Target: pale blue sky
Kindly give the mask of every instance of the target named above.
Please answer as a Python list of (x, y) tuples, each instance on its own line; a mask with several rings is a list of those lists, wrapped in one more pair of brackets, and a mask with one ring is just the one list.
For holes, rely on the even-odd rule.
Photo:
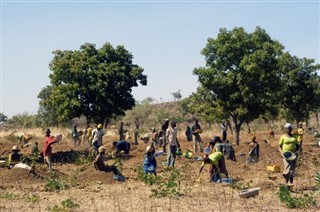
[(265, 29), (272, 38), (280, 41), (290, 53), (299, 57), (314, 58), (319, 63), (320, 54), (319, 33), (319, 1), (230, 1), (226, 2), (222, 1), (201, 2), (193, 1), (169, 2), (131, 1), (93, 1), (25, 1), (1, 0), (1, 98), (0, 111), (9, 116), (25, 112), (36, 113), (39, 100), (37, 96), (41, 89), (49, 84), (49, 72), (48, 65), (53, 56), (52, 51), (57, 50), (73, 50), (77, 49), (86, 42), (95, 43), (99, 49), (105, 42), (110, 42), (113, 46), (122, 45), (134, 55), (134, 63), (144, 68), (145, 73), (148, 77), (148, 85), (135, 88), (133, 94), (138, 101), (151, 96), (159, 102), (161, 97), (163, 101), (169, 101), (173, 99), (171, 92), (181, 90), (182, 96), (186, 97), (196, 90), (198, 84), (196, 76), (192, 75), (193, 68), (205, 65), (204, 57), (199, 53), (205, 46), (209, 37), (215, 38), (221, 27), (230, 30), (236, 27), (244, 27), (247, 32), (252, 32), (258, 25)]

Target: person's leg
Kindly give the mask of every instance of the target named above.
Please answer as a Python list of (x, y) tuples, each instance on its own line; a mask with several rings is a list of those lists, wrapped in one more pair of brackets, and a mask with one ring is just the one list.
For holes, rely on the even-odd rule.
[(200, 152), (203, 152), (203, 143), (201, 138), (200, 135), (197, 135), (197, 140), (199, 144), (200, 148)]
[(197, 146), (197, 139), (195, 134), (193, 137), (193, 147), (194, 153), (198, 151)]
[(172, 166), (174, 166), (176, 158), (177, 148), (176, 146), (171, 146), (172, 161)]
[(171, 150), (171, 145), (169, 145), (169, 147), (167, 151), (167, 166), (171, 166), (172, 155)]

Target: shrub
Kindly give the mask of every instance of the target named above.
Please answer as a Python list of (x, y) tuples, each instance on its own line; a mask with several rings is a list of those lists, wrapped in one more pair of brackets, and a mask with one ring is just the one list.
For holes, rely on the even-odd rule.
[(316, 205), (316, 203), (312, 195), (306, 194), (302, 195), (304, 196), (296, 197), (291, 197), (291, 194), (289, 190), (284, 186), (280, 186), (279, 196), (280, 202), (284, 203), (288, 208), (307, 208)]
[(61, 202), (61, 205), (55, 205), (52, 207), (48, 207), (47, 206), (46, 211), (57, 212), (61, 212), (70, 211), (70, 209), (80, 208), (80, 205), (75, 203), (69, 198), (70, 199), (67, 199)]
[(49, 178), (46, 179), (45, 190), (46, 191), (56, 191), (65, 189), (69, 188), (68, 184), (64, 181), (60, 181), (62, 180), (60, 179), (59, 178), (56, 174), (52, 174)]

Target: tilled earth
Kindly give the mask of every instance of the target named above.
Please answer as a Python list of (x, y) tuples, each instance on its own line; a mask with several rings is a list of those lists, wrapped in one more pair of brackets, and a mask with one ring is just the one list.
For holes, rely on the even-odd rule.
[[(127, 178), (124, 182), (114, 181), (112, 173), (96, 171), (91, 163), (86, 163), (84, 158), (76, 156), (79, 154), (84, 155), (89, 154), (87, 144), (82, 144), (75, 149), (70, 139), (64, 139), (62, 144), (53, 144), (53, 151), (56, 160), (53, 165), (54, 173), (65, 186), (57, 191), (49, 191), (45, 186), (51, 178), (47, 171), (47, 167), (42, 163), (37, 164), (35, 174), (30, 173), (23, 169), (8, 169), (4, 167), (0, 168), (0, 211), (45, 211), (48, 207), (61, 206), (61, 202), (68, 199), (80, 206), (71, 210), (76, 211), (234, 211), (289, 211), (278, 199), (278, 185), (284, 182), (280, 173), (269, 173), (265, 167), (269, 165), (278, 165), (282, 168), (282, 158), (277, 149), (280, 134), (276, 134), (275, 139), (271, 139), (268, 143), (263, 141), (266, 137), (266, 132), (255, 133), (260, 146), (261, 156), (258, 164), (246, 164), (248, 145), (251, 135), (242, 133), (239, 147), (234, 145), (236, 152), (237, 162), (227, 160), (226, 164), (231, 178), (237, 182), (238, 187), (260, 188), (259, 195), (246, 199), (239, 197), (239, 189), (223, 183), (219, 184), (210, 183), (208, 177), (208, 167), (206, 167), (201, 177), (201, 182), (196, 182), (196, 178), (201, 162), (183, 157), (177, 159), (176, 167), (186, 176), (181, 185), (182, 196), (177, 199), (150, 197), (151, 187), (146, 185), (138, 179), (137, 167), (143, 163), (145, 147), (148, 146), (141, 141), (138, 145), (132, 145), (130, 156), (123, 158), (122, 174)], [(303, 156), (296, 171), (297, 175), (295, 179), (293, 196), (312, 194), (316, 200), (320, 204), (319, 192), (316, 191), (315, 174), (319, 171), (320, 159), (320, 150), (312, 136), (307, 134), (305, 138)], [(5, 155), (9, 153), (11, 148), (15, 143), (2, 137), (0, 143), (0, 154)], [(108, 153), (111, 153), (111, 146), (116, 137), (112, 136), (105, 136), (104, 141)], [(183, 151), (192, 150), (192, 144), (187, 142), (181, 134), (179, 138)], [(166, 156), (157, 157), (158, 167), (157, 171), (160, 176), (165, 172), (161, 162), (166, 160)], [(203, 139), (206, 147), (211, 138), (203, 133)], [(40, 149), (42, 148), (43, 138), (33, 138), (32, 143), (38, 140)], [(30, 154), (31, 148), (24, 148), (20, 151), (25, 155)], [(305, 210), (312, 211), (320, 210), (319, 206), (314, 206)], [(112, 165), (114, 160), (110, 159), (105, 162)], [(204, 155), (195, 152), (192, 157)], [(34, 197), (34, 202), (27, 197)], [(232, 134), (229, 139), (233, 141)]]

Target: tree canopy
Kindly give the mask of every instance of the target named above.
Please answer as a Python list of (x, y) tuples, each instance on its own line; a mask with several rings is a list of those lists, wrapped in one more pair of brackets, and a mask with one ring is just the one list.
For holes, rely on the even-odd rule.
[[(49, 76), (51, 85), (43, 89), (38, 96), (40, 99), (40, 106), (48, 106), (42, 108), (50, 110), (53, 106), (56, 111), (58, 121), (68, 121), (75, 117), (85, 116), (90, 120), (101, 123), (108, 119), (118, 115), (124, 115), (124, 111), (130, 109), (136, 104), (132, 94), (132, 88), (138, 86), (138, 84), (147, 85), (147, 76), (143, 74), (143, 69), (137, 65), (133, 64), (133, 55), (122, 46), (113, 47), (110, 43), (105, 43), (102, 47), (97, 49), (95, 44), (86, 43), (78, 50), (57, 50), (53, 52), (54, 56), (49, 66), (52, 72)], [(51, 95), (42, 95), (47, 93)]]
[(207, 66), (194, 69), (193, 73), (198, 76), (198, 80), (202, 91), (206, 94), (206, 99), (210, 96), (210, 105), (217, 110), (223, 111), (223, 115), (231, 118), (233, 122), (236, 134), (234, 142), (239, 143), (239, 133), (241, 126), (244, 121), (250, 121), (256, 118), (261, 114), (273, 109), (277, 102), (277, 92), (281, 87), (279, 75), (278, 59), (281, 55), (284, 47), (277, 41), (272, 39), (262, 28), (257, 27), (253, 33), (248, 33), (241, 27), (229, 31), (225, 29), (220, 29), (216, 39), (209, 38), (206, 47), (201, 51), (205, 57)]
[(284, 113), (284, 117), (288, 120), (294, 120), (298, 126), (298, 124), (300, 121), (308, 119), (311, 112), (316, 112), (319, 107), (319, 98), (320, 100), (319, 92), (320, 88), (319, 81), (319, 77), (316, 72), (320, 68), (320, 64), (314, 64), (314, 60), (312, 59), (303, 58), (301, 59), (295, 56), (291, 56), (289, 53), (285, 53), (281, 61), (281, 68), (282, 74), (281, 76), (283, 88), (282, 91), (282, 99), (281, 103)]

